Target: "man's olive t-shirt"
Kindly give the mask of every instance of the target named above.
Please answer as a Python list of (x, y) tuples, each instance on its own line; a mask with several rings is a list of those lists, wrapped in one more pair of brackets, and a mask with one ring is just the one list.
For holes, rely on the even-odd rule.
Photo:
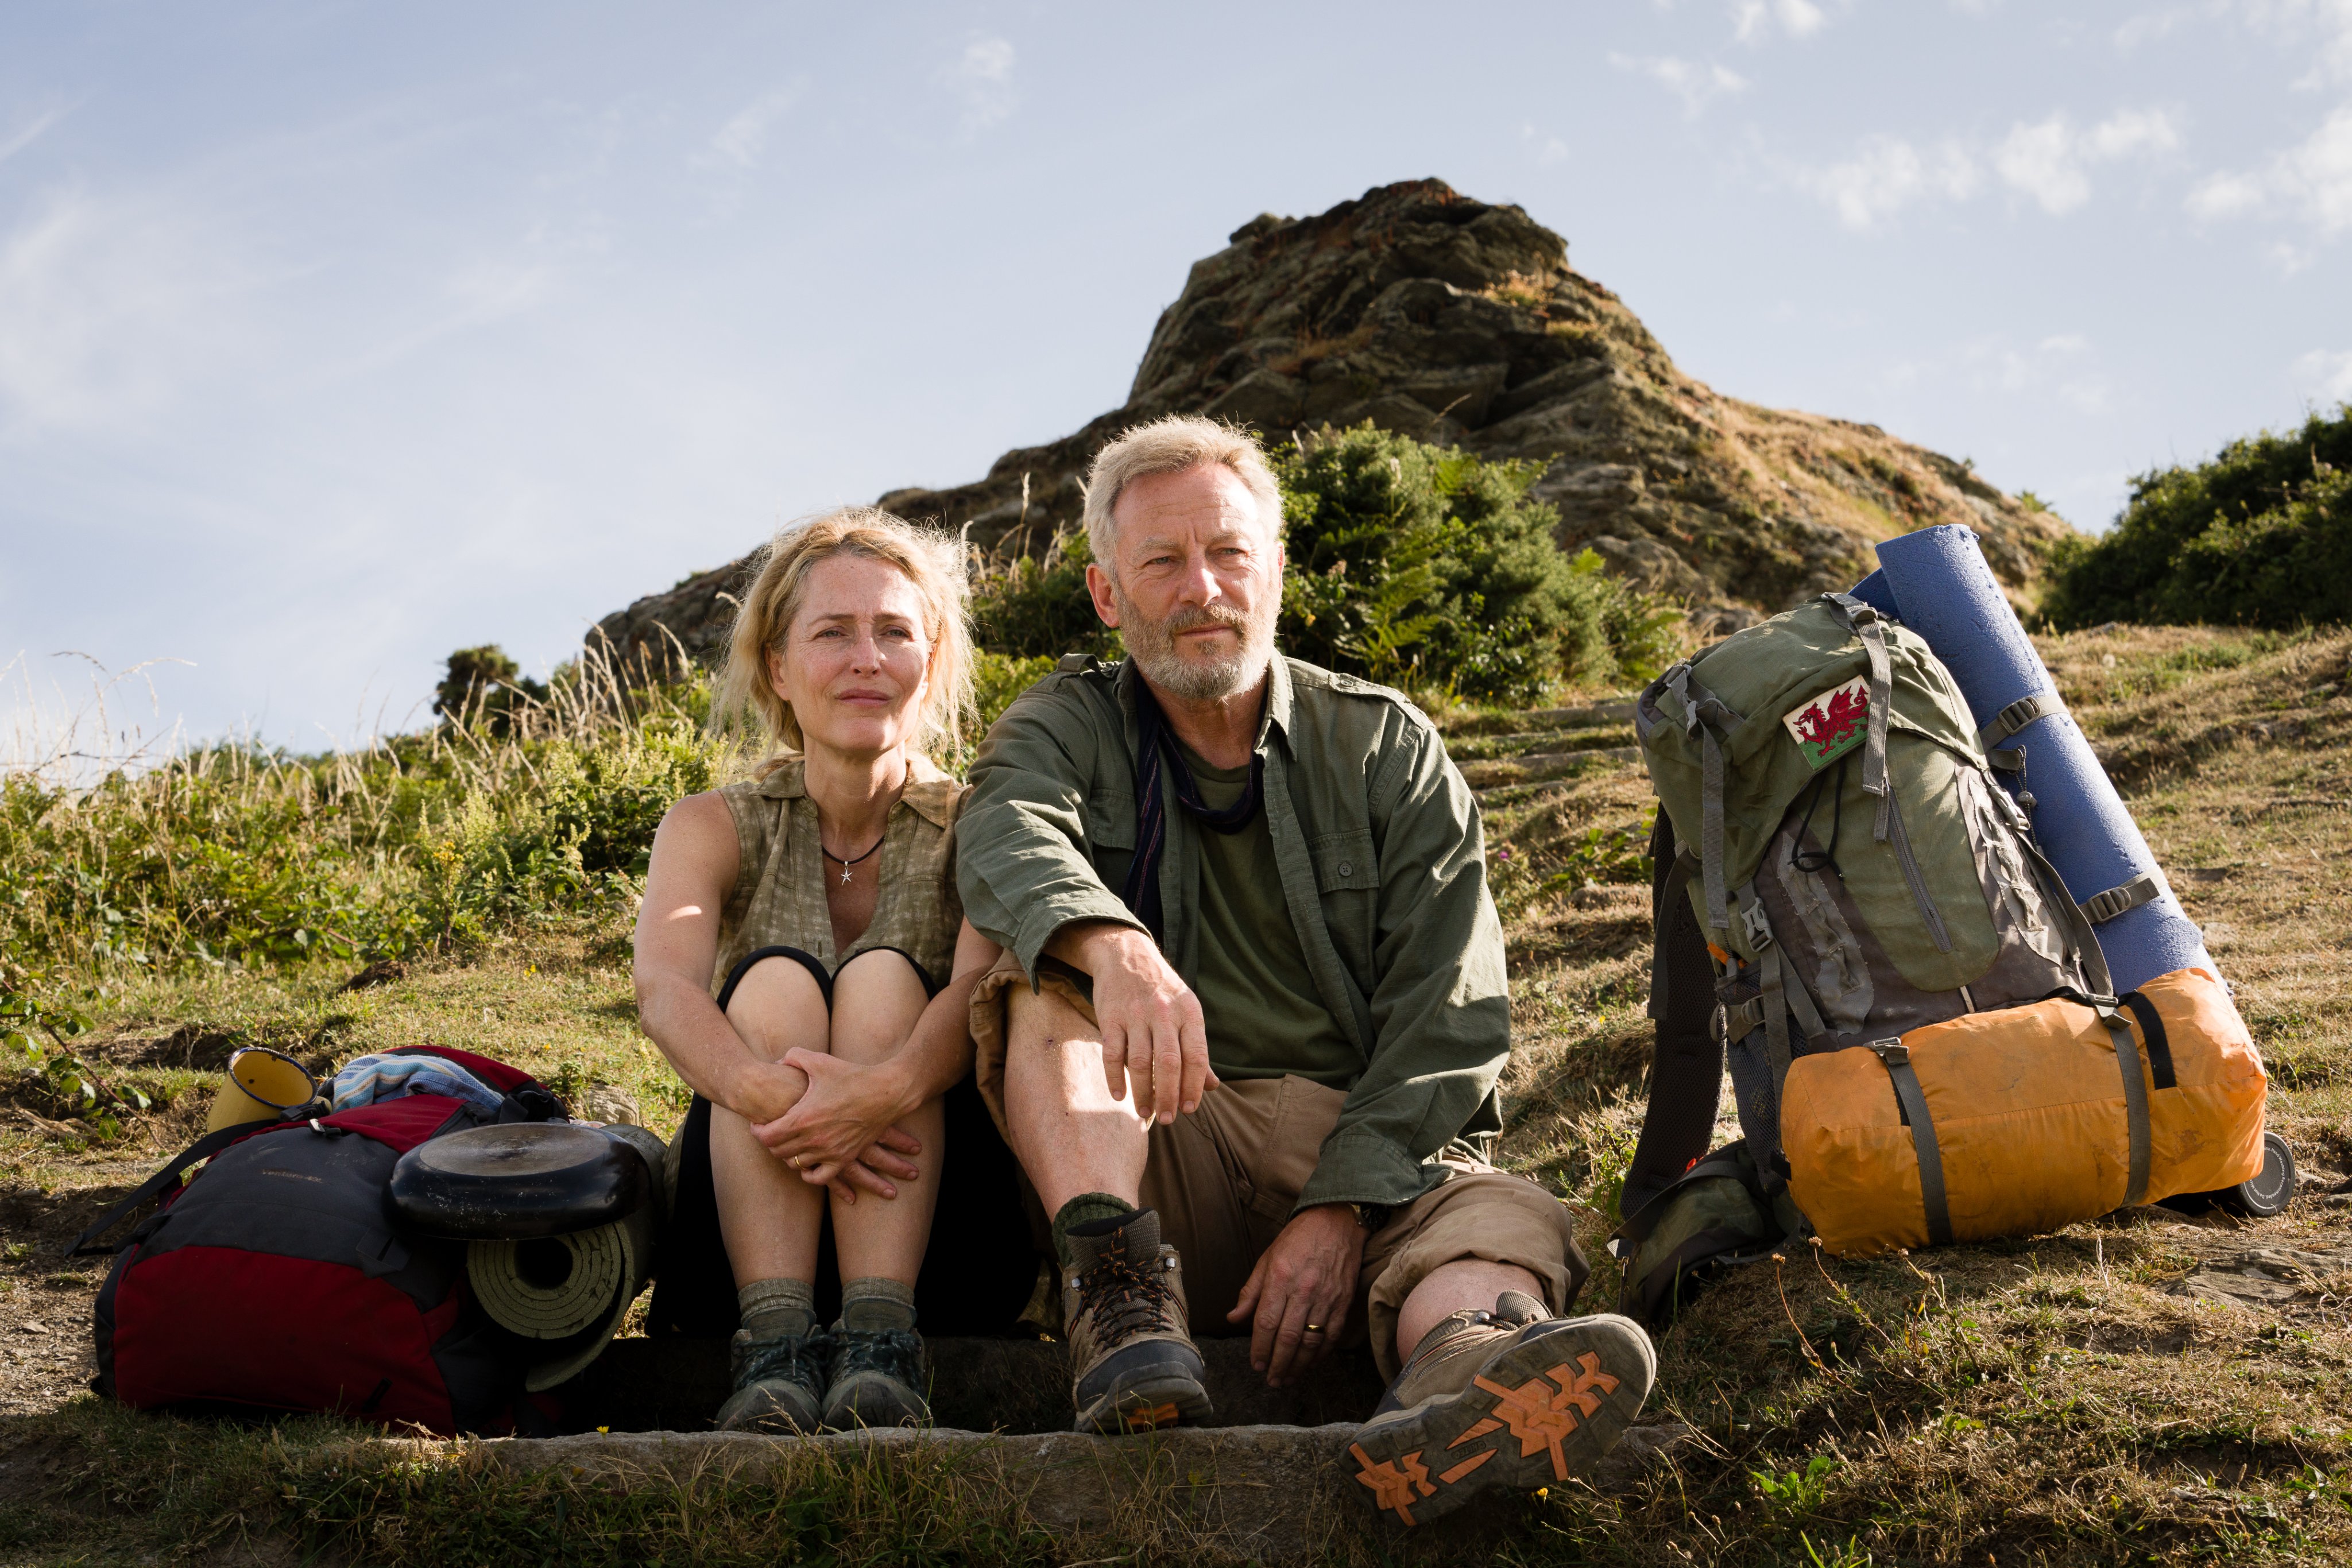
[[(1212, 1066), (1221, 1078), (1240, 1079), (1295, 1074), (1339, 1090), (1351, 1089), (1364, 1069), (1362, 1056), (1322, 1001), (1288, 910), (1263, 806), (1244, 829), (1230, 834), (1201, 831), (1199, 921), (1195, 990), (1202, 1009)], [(1250, 768), (1215, 769), (1179, 744), (1205, 806), (1221, 811), (1239, 800), (1247, 788)]]

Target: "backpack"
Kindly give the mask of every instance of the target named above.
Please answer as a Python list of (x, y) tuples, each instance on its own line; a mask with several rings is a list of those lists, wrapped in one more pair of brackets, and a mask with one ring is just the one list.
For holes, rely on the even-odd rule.
[[(1925, 642), (1852, 595), (1828, 594), (1726, 640), (1671, 669), (1636, 700), (1635, 727), (1662, 809), (1654, 846), (1656, 928), (1651, 1011), (1660, 1021), (1660, 1074), (1627, 1190), (1654, 1195), (1619, 1234), (1629, 1291), (1681, 1291), (1714, 1234), (1727, 1251), (1771, 1228), (1784, 1193), (1832, 1253), (1861, 1253), (2048, 1229), (2128, 1205), (2246, 1181), (2263, 1169), (2264, 1075), (2221, 980), (2199, 968), (2174, 971), (2117, 998), (2087, 910), (2075, 905), (2008, 791), (1995, 787), (1966, 700)], [(1658, 1107), (1673, 1013), (1678, 1069), (1690, 1076), (1689, 1000), (1668, 990), (1670, 967), (1689, 985), (1700, 942), (1714, 963), (1713, 1040), (1727, 1063), (1755, 1179), (1746, 1221), (1706, 1225), (1683, 1208), (1739, 1207), (1731, 1186), (1675, 1179), (1672, 1146), (1693, 1129), (1664, 1129)], [(1722, 1069), (1705, 1065), (1708, 1108)]]
[(420, 1048), (393, 1054), (438, 1056), (466, 1069), (504, 1097), (495, 1113), (449, 1095), (420, 1092), (328, 1115), (322, 1101), (288, 1112), (279, 1121), (225, 1127), (183, 1152), (76, 1239), (74, 1254), (108, 1250), (95, 1239), (135, 1209), (160, 1197), (162, 1205), (130, 1233), (100, 1291), (95, 1315), (98, 1391), (133, 1407), (332, 1413), (450, 1436), (461, 1432), (551, 1434), (549, 1412), (523, 1396), (525, 1369), (537, 1346), (488, 1320), (467, 1288), (465, 1243), (423, 1238), (395, 1221), (385, 1190), (400, 1155), (436, 1135), (499, 1122), (562, 1120), (562, 1103), (527, 1075), (495, 1061), (456, 1050)]
[(1746, 1140), (1768, 1179), (1786, 1179), (1779, 1094), (1794, 1056), (1864, 1046), (1958, 1017), (2032, 1003), (2062, 990), (2105, 997), (2110, 982), (2092, 928), (2033, 841), (2022, 811), (1992, 779), (1965, 699), (1924, 641), (1851, 595), (1828, 594), (1727, 639), (1669, 670), (1637, 699), (1634, 726), (1654, 785), (1680, 843), (1663, 899), (1689, 896), (1717, 971), (1718, 1021)]

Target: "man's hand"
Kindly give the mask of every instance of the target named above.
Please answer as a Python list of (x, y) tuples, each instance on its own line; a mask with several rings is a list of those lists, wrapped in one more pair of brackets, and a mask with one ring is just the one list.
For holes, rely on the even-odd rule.
[(1079, 965), (1092, 977), (1094, 1009), (1100, 1032), (1106, 1082), (1114, 1101), (1131, 1095), (1137, 1116), (1171, 1124), (1178, 1112), (1193, 1113), (1203, 1092), (1219, 1082), (1209, 1065), (1203, 1018), (1199, 1001), (1146, 933), (1122, 926), (1100, 925), (1088, 930), (1076, 945)]
[(710, 1097), (755, 1125), (774, 1121), (792, 1111), (809, 1089), (809, 1076), (804, 1071), (783, 1061), (769, 1061), (747, 1054), (722, 1092)]
[(1252, 1320), (1252, 1368), (1266, 1375), (1268, 1386), (1278, 1387), (1321, 1358), (1345, 1328), (1369, 1235), (1359, 1223), (1352, 1204), (1318, 1205), (1294, 1216), (1258, 1260), (1228, 1319), (1234, 1322)]
[(846, 1202), (855, 1204), (859, 1187), (887, 1199), (898, 1195), (889, 1177), (915, 1181), (921, 1172), (902, 1156), (920, 1154), (920, 1141), (893, 1125), (911, 1110), (904, 1074), (888, 1062), (861, 1067), (822, 1052), (795, 1048), (781, 1060), (806, 1076), (807, 1089), (785, 1114), (751, 1129), (771, 1154), (792, 1164), (807, 1183), (829, 1187)]

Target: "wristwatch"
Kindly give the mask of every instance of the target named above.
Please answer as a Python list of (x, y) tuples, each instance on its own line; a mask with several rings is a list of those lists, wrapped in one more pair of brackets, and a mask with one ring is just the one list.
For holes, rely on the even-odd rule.
[(1388, 1223), (1391, 1212), (1387, 1206), (1358, 1202), (1351, 1204), (1359, 1224), (1368, 1232), (1377, 1232)]

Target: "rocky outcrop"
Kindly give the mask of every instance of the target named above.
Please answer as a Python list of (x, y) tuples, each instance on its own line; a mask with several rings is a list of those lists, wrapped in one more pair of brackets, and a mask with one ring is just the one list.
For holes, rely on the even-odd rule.
[[(1597, 551), (1614, 570), (1687, 603), (1702, 631), (1723, 632), (1866, 574), (1876, 540), (1928, 525), (1959, 523), (1976, 530), (1997, 573), (2021, 601), (2036, 593), (2043, 549), (2064, 526), (1979, 479), (1967, 465), (1892, 438), (1873, 425), (1760, 407), (1722, 396), (1684, 373), (1614, 293), (1570, 267), (1565, 242), (1517, 207), (1480, 204), (1432, 179), (1384, 186), (1310, 219), (1261, 215), (1234, 232), (1225, 248), (1194, 265), (1181, 295), (1158, 319), (1126, 403), (1055, 443), (1007, 452), (982, 480), (952, 488), (893, 490), (879, 505), (963, 530), (984, 549), (1030, 551), (1078, 521), (1086, 465), (1121, 429), (1170, 412), (1199, 412), (1251, 424), (1275, 441), (1322, 425), (1364, 422), (1492, 456), (1543, 463), (1535, 494), (1559, 509), (1560, 544)], [(698, 575), (604, 619), (592, 640), (637, 658), (682, 649), (701, 660), (719, 654), (745, 561)]]

